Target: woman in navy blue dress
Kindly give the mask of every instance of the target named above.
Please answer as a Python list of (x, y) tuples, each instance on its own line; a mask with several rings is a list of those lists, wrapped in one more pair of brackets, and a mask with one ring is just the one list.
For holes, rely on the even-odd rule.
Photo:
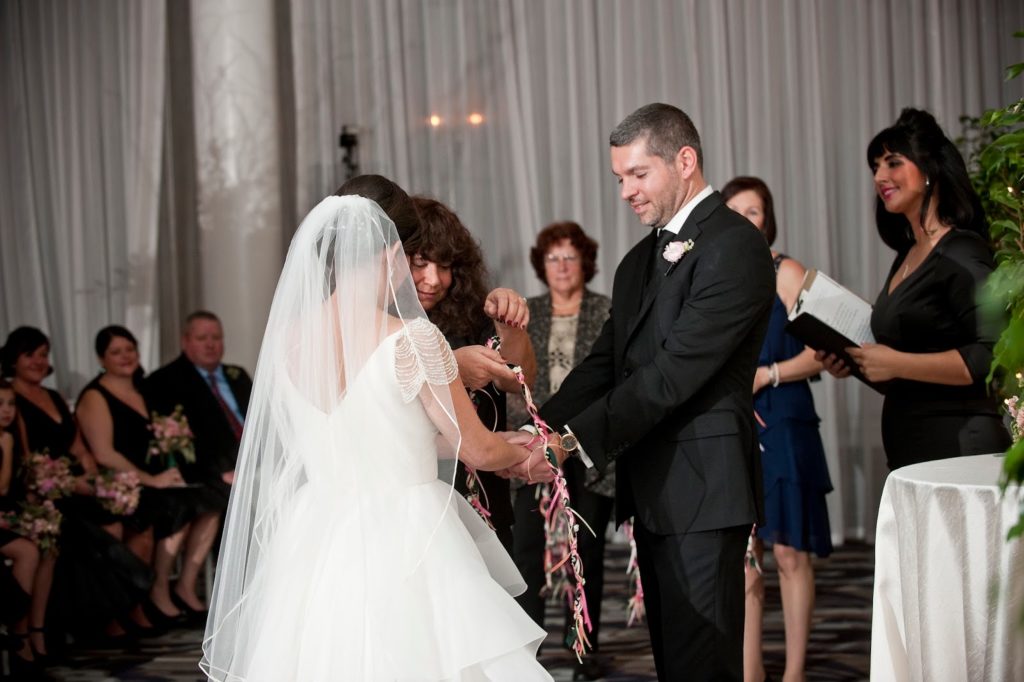
[[(797, 300), (805, 271), (799, 262), (773, 249), (772, 253), (777, 273), (776, 296), (753, 387), (755, 411), (758, 415), (764, 477), (765, 521), (752, 540), (754, 554), (761, 567), (764, 543), (770, 543), (778, 567), (785, 628), (786, 652), (785, 680), (803, 679), (807, 645), (815, 594), (811, 552), (823, 558), (833, 551), (825, 497), (832, 488), (808, 379), (822, 370), (811, 349), (785, 331), (788, 313)], [(729, 207), (747, 218), (761, 230), (771, 245), (777, 233), (771, 193), (760, 178), (738, 177), (729, 182), (721, 192)], [(761, 648), (764, 585), (761, 573), (748, 567), (746, 574), (746, 613), (744, 641), (744, 668), (747, 681), (765, 679)]]

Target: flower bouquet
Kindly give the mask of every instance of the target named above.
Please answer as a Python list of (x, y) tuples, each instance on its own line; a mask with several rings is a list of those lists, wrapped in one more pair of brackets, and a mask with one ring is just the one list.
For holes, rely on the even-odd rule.
[(147, 463), (152, 457), (160, 457), (168, 468), (177, 466), (179, 458), (185, 462), (190, 463), (195, 463), (195, 451), (193, 441), (193, 434), (190, 428), (182, 406), (178, 404), (171, 415), (164, 416), (153, 413), (149, 427), (154, 437), (150, 442), (146, 459)]
[(107, 471), (97, 476), (94, 483), (97, 498), (104, 509), (115, 515), (124, 516), (131, 515), (136, 509), (140, 500), (141, 484), (138, 475), (131, 471)]
[(10, 512), (0, 515), (0, 527), (7, 528), (33, 541), (42, 553), (56, 552), (62, 518), (62, 514), (55, 506), (52, 500), (47, 499), (37, 504), (26, 502), (19, 503), (19, 511)]
[[(1013, 442), (1017, 444), (1024, 436), (1024, 402), (1021, 401), (1021, 395), (1014, 395), (1004, 400), (1004, 404), (1010, 419), (1010, 429)], [(1024, 394), (1024, 374), (1017, 372), (1016, 377), (1019, 391)]]
[(51, 458), (46, 452), (40, 453), (36, 452), (29, 455), (27, 459), (26, 474), (26, 486), (30, 492), (46, 500), (55, 500), (72, 494), (75, 486), (75, 478), (70, 469), (70, 460), (66, 457)]

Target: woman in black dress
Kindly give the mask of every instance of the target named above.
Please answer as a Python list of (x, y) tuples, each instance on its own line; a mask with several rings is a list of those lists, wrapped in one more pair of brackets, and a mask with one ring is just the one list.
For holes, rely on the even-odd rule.
[(152, 436), (148, 406), (140, 390), (142, 376), (136, 339), (129, 330), (117, 325), (105, 327), (96, 336), (95, 349), (102, 367), (102, 373), (85, 387), (77, 404), (76, 413), (86, 442), (100, 464), (108, 469), (136, 472), (143, 486), (137, 511), (125, 521), (128, 535), (143, 533), (152, 528), (155, 545), (152, 560), (154, 579), (150, 597), (154, 606), (167, 619), (179, 618), (182, 614), (170, 595), (170, 577), (174, 561), (190, 529), (190, 523), (199, 511), (199, 500), (195, 489), (187, 488), (178, 468), (160, 456), (148, 457)]
[[(981, 315), (976, 296), (994, 267), (982, 206), (970, 183), (962, 156), (929, 112), (905, 108), (894, 125), (877, 134), (868, 147), (867, 160), (873, 172), (876, 191), (876, 223), (881, 239), (897, 253), (872, 313), (872, 331), (877, 342), (849, 352), (868, 381), (886, 382), (881, 431), (890, 470), (921, 461), (1005, 451), (1010, 440), (986, 381), (999, 328)], [(850, 370), (834, 357), (818, 354), (833, 375), (848, 376)]]
[[(0, 616), (9, 626), (10, 635), (21, 640), (10, 662), (13, 673), (31, 673), (34, 656), (28, 637), (28, 612), (39, 561), (39, 550), (34, 542), (10, 529), (0, 526), (0, 556), (11, 563), (9, 574), (0, 576)], [(17, 432), (16, 395), (13, 388), (7, 381), (0, 379), (0, 514), (16, 511), (23, 492), (21, 484), (23, 453), (19, 438), (14, 437)], [(6, 572), (6, 566), (0, 566), (0, 572)]]
[[(149, 589), (149, 570), (117, 540), (121, 526), (120, 520), (104, 510), (98, 502), (90, 479), (99, 471), (95, 460), (82, 441), (77, 425), (63, 397), (56, 391), (43, 386), (42, 381), (54, 371), (49, 363), (50, 341), (41, 330), (31, 327), (19, 327), (10, 333), (0, 353), (0, 365), (4, 377), (9, 377), (16, 394), (17, 410), (24, 426), (25, 448), (30, 453), (45, 453), (54, 458), (64, 456), (71, 459), (76, 481), (74, 494), (56, 502), (63, 516), (58, 553), (48, 553), (41, 558), (33, 588), (30, 616), (30, 640), (37, 656), (45, 658), (47, 651), (44, 622), (56, 620), (57, 627), (85, 636), (95, 636), (97, 627), (131, 614), (135, 624), (144, 627), (151, 625), (135, 607)], [(51, 588), (54, 592), (53, 604), (49, 604)]]

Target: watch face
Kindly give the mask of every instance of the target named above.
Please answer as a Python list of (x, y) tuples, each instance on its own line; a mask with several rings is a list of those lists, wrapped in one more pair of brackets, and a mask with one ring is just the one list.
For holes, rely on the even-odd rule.
[(575, 451), (578, 447), (578, 440), (573, 434), (563, 434), (561, 437), (561, 446), (564, 451)]

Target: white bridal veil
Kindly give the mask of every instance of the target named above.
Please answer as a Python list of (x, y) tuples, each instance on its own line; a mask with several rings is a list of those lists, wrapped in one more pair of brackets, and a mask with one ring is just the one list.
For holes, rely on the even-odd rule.
[[(395, 532), (409, 525), (402, 504), (403, 469), (385, 448), (394, 441), (388, 414), (372, 414), (370, 419), (346, 420), (349, 392), (380, 348), (394, 348), (393, 337), (412, 337), (427, 327), (395, 226), (373, 201), (354, 196), (324, 198), (305, 218), (293, 238), (274, 297), (256, 370), (254, 386), (239, 454), (203, 646), (202, 668), (214, 679), (244, 679), (244, 666), (257, 654), (268, 606), (274, 600), (275, 578), (296, 573), (278, 571), (282, 564), (301, 562), (307, 548), (288, 543), (315, 543), (319, 529), (294, 529), (299, 509), (328, 509), (350, 539), (350, 551), (337, 558), (337, 582), (351, 580), (360, 583), (337, 585), (338, 595), (322, 594), (324, 603), (340, 595), (374, 609), (366, 615), (366, 631), (385, 636), (389, 618), (401, 618), (400, 608), (388, 614), (389, 595), (414, 571), (432, 541), (433, 532)], [(438, 458), (455, 458), (459, 445), (459, 434), (447, 381), (451, 381), (450, 352), (442, 342), (405, 343), (415, 354), (419, 394), (440, 433), (435, 442)], [(437, 529), (446, 511), (440, 511), (425, 527)], [(292, 597), (302, 592), (303, 584), (286, 586)], [(310, 608), (332, 608), (312, 598)], [(365, 389), (351, 399), (363, 401)]]

